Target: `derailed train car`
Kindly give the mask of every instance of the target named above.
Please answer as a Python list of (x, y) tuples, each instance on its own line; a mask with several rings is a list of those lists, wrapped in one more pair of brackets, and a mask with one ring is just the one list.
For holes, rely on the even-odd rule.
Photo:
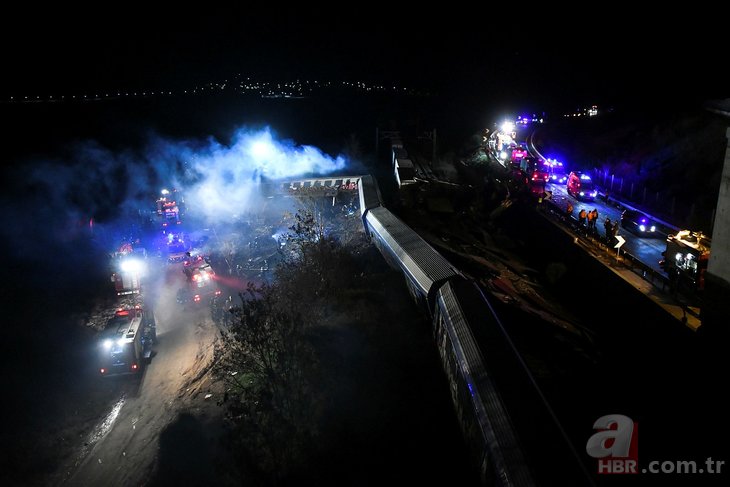
[(493, 309), (477, 285), (467, 279), (414, 231), (383, 206), (375, 180), (370, 176), (361, 176), (359, 185), (361, 214), (366, 231), (388, 263), (402, 272), (412, 296), (432, 316), (434, 336), (451, 388), (452, 399), (463, 433), (485, 485), (514, 486), (551, 484), (570, 485), (591, 485), (592, 481), (577, 453), (512, 343)]

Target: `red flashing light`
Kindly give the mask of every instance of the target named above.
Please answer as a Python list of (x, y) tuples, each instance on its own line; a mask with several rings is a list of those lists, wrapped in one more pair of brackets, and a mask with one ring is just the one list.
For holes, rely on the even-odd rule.
[(101, 374), (105, 374), (106, 373), (106, 369), (104, 368), (100, 368), (100, 372)]
[(199, 294), (198, 296), (197, 293), (194, 297), (194, 301), (197, 302), (199, 302), (201, 298)]
[(137, 370), (138, 366), (136, 363), (133, 363), (132, 366), (132, 370)]
[(215, 295), (220, 295), (221, 293), (220, 289), (219, 291), (218, 289), (216, 292), (215, 290)]

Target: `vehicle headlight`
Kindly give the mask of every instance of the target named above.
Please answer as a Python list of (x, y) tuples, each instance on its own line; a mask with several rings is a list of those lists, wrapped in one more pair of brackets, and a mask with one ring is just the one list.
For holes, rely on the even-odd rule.
[(641, 224), (640, 226), (639, 224), (639, 230), (643, 232), (647, 230), (646, 229), (645, 225)]
[(582, 191), (578, 194), (580, 194), (580, 196), (584, 196), (586, 194)]
[(112, 349), (111, 348), (113, 343), (112, 340), (108, 339), (102, 343), (103, 348), (106, 350)]
[(144, 263), (138, 260), (126, 260), (121, 263), (120, 267), (123, 272), (136, 273), (141, 273), (145, 270)]
[(653, 224), (650, 228), (651, 233), (652, 232), (656, 231), (656, 228)]

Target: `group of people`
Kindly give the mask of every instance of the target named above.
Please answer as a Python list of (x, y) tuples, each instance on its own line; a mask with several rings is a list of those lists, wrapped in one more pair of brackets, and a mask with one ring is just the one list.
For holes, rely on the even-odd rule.
[[(578, 219), (579, 229), (585, 230), (593, 234), (597, 234), (596, 225), (599, 215), (598, 211), (595, 207), (593, 210), (588, 211), (584, 208), (581, 208), (578, 214)], [(608, 216), (604, 221), (605, 235), (605, 239), (607, 243), (611, 243), (617, 234), (619, 225), (618, 221), (613, 222)], [(566, 215), (568, 219), (572, 219), (574, 208), (571, 202), (567, 202)]]
[(578, 217), (579, 224), (582, 228), (586, 228), (590, 231), (595, 231), (595, 225), (598, 219), (598, 212), (595, 208), (591, 211), (587, 211), (583, 208), (581, 208)]

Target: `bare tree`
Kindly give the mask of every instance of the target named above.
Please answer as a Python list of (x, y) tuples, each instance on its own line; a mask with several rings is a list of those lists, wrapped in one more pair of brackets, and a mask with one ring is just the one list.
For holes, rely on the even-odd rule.
[[(307, 454), (313, 450), (313, 439), (317, 437), (326, 390), (319, 386), (320, 373), (318, 356), (314, 345), (318, 329), (340, 302), (346, 302), (346, 294), (356, 272), (352, 256), (334, 239), (326, 235), (324, 221), (315, 205), (294, 214), (283, 252), (285, 257), (276, 270), (274, 283), (257, 286), (252, 283), (240, 297), (240, 305), (230, 310), (234, 318), (222, 346), (217, 352), (216, 370), (227, 386), (228, 413), (236, 429), (235, 441), (251, 462), (274, 479), (282, 478), (294, 469), (302, 466)], [(220, 311), (214, 314), (220, 322)]]
[(319, 401), (310, 384), (317, 372), (317, 359), (308, 333), (313, 324), (306, 314), (302, 304), (286, 297), (275, 286), (250, 284), (246, 292), (240, 294), (240, 306), (232, 311), (237, 318), (230, 330), (230, 335), (224, 347), (218, 350), (216, 370), (227, 386), (228, 411), (238, 430), (238, 438), (249, 455), (261, 469), (275, 476), (284, 475), (292, 468), (300, 464), (307, 448), (317, 433)]

